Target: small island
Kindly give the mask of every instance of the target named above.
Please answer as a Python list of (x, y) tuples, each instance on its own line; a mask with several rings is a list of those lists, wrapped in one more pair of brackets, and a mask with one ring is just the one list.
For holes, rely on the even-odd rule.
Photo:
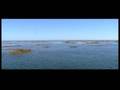
[(14, 55), (19, 55), (24, 54), (31, 53), (31, 49), (15, 49), (9, 52), (11, 53), (9, 54)]

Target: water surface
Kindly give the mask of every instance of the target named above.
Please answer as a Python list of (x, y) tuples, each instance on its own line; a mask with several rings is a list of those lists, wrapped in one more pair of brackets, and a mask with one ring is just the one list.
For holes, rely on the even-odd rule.
[[(75, 42), (56, 41), (52, 40), (54, 41), (3, 41), (2, 44), (2, 69), (118, 69), (118, 42), (114, 41), (99, 41), (99, 43), (85, 43), (88, 41), (73, 41)], [(10, 55), (9, 51), (13, 49), (20, 49), (18, 48), (31, 49), (32, 51), (32, 52), (27, 54), (19, 55)]]

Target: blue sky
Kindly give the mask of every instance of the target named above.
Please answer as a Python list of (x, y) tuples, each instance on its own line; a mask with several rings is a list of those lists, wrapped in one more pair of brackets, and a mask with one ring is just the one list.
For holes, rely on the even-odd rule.
[(2, 19), (2, 40), (118, 40), (118, 19)]

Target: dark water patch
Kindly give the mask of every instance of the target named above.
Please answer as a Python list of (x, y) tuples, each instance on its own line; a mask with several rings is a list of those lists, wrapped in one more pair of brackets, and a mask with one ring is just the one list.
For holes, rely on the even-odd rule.
[(49, 46), (42, 46), (45, 48), (49, 48)]
[(78, 42), (76, 41), (64, 41), (64, 43), (69, 44), (76, 44)]
[(14, 47), (12, 46), (1, 46), (4, 47)]
[(77, 48), (79, 46), (68, 46), (71, 48)]

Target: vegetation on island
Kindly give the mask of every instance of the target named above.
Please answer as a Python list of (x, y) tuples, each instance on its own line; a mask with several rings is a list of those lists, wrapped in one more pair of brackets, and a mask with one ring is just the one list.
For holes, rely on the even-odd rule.
[(31, 53), (31, 49), (13, 49), (15, 50), (11, 50), (10, 53), (12, 55), (19, 55), (24, 54)]

